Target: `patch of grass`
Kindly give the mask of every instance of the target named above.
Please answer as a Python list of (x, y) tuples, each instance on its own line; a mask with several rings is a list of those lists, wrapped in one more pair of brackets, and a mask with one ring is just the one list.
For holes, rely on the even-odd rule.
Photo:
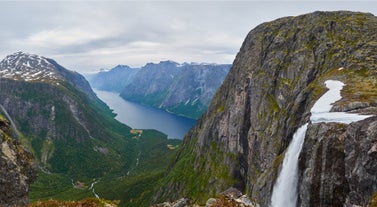
[(370, 199), (369, 206), (370, 207), (377, 207), (377, 192), (373, 194)]
[(89, 197), (93, 195), (89, 191), (85, 192), (81, 192), (81, 190), (73, 189), (72, 182), (69, 178), (62, 174), (48, 174), (38, 170), (38, 178), (36, 182), (31, 185), (31, 189), (30, 194), (31, 202), (39, 201), (48, 200), (52, 198), (60, 200), (74, 200), (81, 199), (85, 197)]
[(110, 201), (102, 199), (91, 198), (87, 198), (79, 201), (63, 201), (53, 200), (41, 201), (37, 201), (27, 206), (30, 207), (63, 207), (61, 206), (68, 207), (84, 207), (82, 206), (89, 207), (114, 207), (118, 206), (119, 201)]

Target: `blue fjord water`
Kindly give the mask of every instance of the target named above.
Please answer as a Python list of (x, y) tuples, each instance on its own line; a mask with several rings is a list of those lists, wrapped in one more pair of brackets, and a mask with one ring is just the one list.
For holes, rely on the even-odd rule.
[(127, 101), (123, 99), (116, 93), (105, 91), (98, 90), (94, 90), (98, 97), (108, 105), (117, 115), (115, 118), (119, 121), (135, 129), (155, 129), (164, 133), (168, 135), (168, 138), (176, 138), (181, 139), (196, 122), (196, 120), (183, 117), (172, 114), (162, 110), (156, 109), (138, 104), (133, 102)]

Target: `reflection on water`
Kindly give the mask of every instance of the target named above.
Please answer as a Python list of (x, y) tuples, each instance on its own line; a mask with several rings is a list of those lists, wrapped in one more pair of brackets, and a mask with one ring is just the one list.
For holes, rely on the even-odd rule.
[(136, 103), (127, 101), (123, 99), (116, 93), (98, 90), (94, 90), (98, 97), (108, 105), (117, 115), (115, 118), (119, 121), (133, 128), (142, 129), (155, 129), (164, 133), (168, 135), (168, 138), (177, 138), (182, 139), (185, 133), (195, 124), (196, 120), (191, 119), (171, 114), (165, 111), (156, 109), (149, 107), (144, 106)]

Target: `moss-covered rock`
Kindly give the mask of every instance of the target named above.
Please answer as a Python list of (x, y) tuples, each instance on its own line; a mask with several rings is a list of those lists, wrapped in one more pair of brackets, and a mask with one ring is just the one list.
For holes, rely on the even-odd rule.
[(24, 149), (18, 141), (14, 140), (11, 136), (11, 128), (9, 123), (0, 113), (0, 138), (1, 142), (0, 147), (0, 206), (18, 206), (25, 205), (29, 203), (29, 186), (36, 178), (36, 171), (34, 163), (34, 159), (31, 153)]

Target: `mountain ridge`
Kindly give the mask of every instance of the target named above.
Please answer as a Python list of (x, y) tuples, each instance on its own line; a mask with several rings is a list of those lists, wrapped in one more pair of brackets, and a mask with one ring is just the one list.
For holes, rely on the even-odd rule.
[(198, 63), (186, 63), (180, 64), (173, 61), (169, 60), (156, 63), (147, 63), (144, 67), (131, 69), (127, 66), (117, 66), (111, 70), (106, 72), (101, 72), (90, 79), (91, 85), (95, 88), (102, 90), (114, 91), (120, 93), (120, 96), (126, 100), (135, 102), (165, 110), (171, 113), (195, 119), (199, 118), (206, 109), (215, 92), (222, 82), (229, 70), (230, 64)]

